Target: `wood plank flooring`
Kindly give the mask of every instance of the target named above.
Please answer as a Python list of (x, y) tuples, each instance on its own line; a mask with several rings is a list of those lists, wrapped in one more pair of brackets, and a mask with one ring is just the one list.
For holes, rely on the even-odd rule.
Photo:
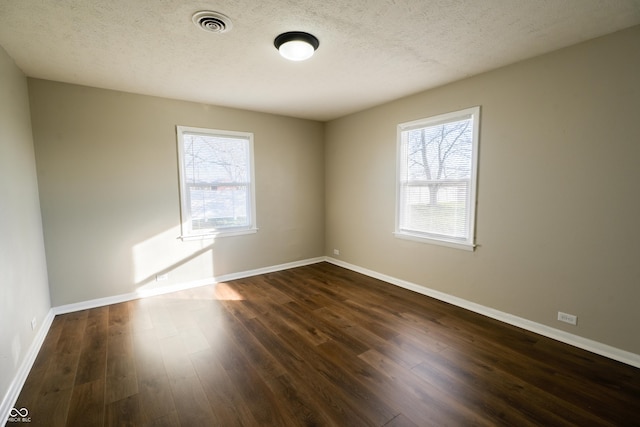
[(28, 409), (32, 426), (469, 426), (640, 426), (640, 369), (624, 365), (327, 263), (319, 264), (64, 315), (56, 317), (15, 406)]

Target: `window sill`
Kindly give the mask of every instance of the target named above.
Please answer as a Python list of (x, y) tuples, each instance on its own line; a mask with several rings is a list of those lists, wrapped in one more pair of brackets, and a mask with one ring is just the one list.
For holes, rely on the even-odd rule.
[(458, 249), (469, 251), (474, 251), (476, 246), (475, 244), (465, 243), (454, 241), (433, 238), (418, 234), (414, 234), (405, 232), (393, 232), (394, 236), (397, 238), (414, 241), (422, 243), (443, 246)]
[(220, 231), (212, 233), (188, 235), (183, 235), (179, 237), (182, 241), (205, 240), (214, 240), (218, 238), (229, 237), (251, 234), (257, 233), (258, 228), (252, 228), (248, 229), (238, 229), (226, 231)]

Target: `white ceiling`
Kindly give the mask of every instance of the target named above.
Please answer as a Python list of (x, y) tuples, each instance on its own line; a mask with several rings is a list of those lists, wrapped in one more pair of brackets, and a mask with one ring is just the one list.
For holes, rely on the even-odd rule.
[[(0, 0), (0, 43), (26, 75), (39, 78), (319, 120), (329, 120), (388, 101), (635, 25), (640, 24), (640, 0), (231, 0)], [(293, 30), (311, 32), (321, 41), (315, 57), (302, 63), (289, 62), (278, 55), (272, 40), (280, 33)], [(192, 24), (191, 16), (199, 10), (214, 10), (229, 16), (233, 23), (232, 31), (220, 34), (206, 32)]]

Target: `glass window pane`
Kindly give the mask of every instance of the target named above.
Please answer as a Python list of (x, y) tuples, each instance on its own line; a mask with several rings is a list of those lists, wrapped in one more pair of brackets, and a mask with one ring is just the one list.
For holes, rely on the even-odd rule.
[(246, 185), (228, 185), (224, 186), (190, 186), (189, 188), (192, 228), (193, 230), (214, 229), (228, 227), (244, 226), (249, 225), (248, 208), (248, 189)]
[(398, 212), (397, 232), (432, 239), (460, 242), (470, 246), (473, 242), (473, 229), (475, 197), (475, 178), (474, 151), (477, 146), (477, 124), (479, 107), (413, 122), (399, 126)]
[(180, 175), (182, 187), (181, 196), (183, 235), (191, 235), (216, 234), (220, 232), (236, 232), (240, 229), (251, 229), (255, 226), (254, 201), (252, 177), (252, 134), (247, 133), (179, 127), (178, 131), (180, 151)]

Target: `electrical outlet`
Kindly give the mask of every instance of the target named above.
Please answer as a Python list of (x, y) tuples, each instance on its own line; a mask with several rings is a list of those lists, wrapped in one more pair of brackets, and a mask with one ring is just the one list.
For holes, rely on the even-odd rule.
[(334, 255), (340, 255), (340, 253), (339, 249), (334, 249), (333, 252)]
[(37, 319), (34, 317), (31, 321), (31, 326), (32, 330), (35, 330), (36, 328), (37, 323)]
[(577, 325), (577, 316), (574, 315), (561, 312), (558, 312), (558, 320), (572, 325)]
[(166, 274), (157, 274), (156, 277), (156, 281), (158, 282), (162, 281), (166, 281), (170, 278), (169, 277), (168, 273), (164, 273)]

